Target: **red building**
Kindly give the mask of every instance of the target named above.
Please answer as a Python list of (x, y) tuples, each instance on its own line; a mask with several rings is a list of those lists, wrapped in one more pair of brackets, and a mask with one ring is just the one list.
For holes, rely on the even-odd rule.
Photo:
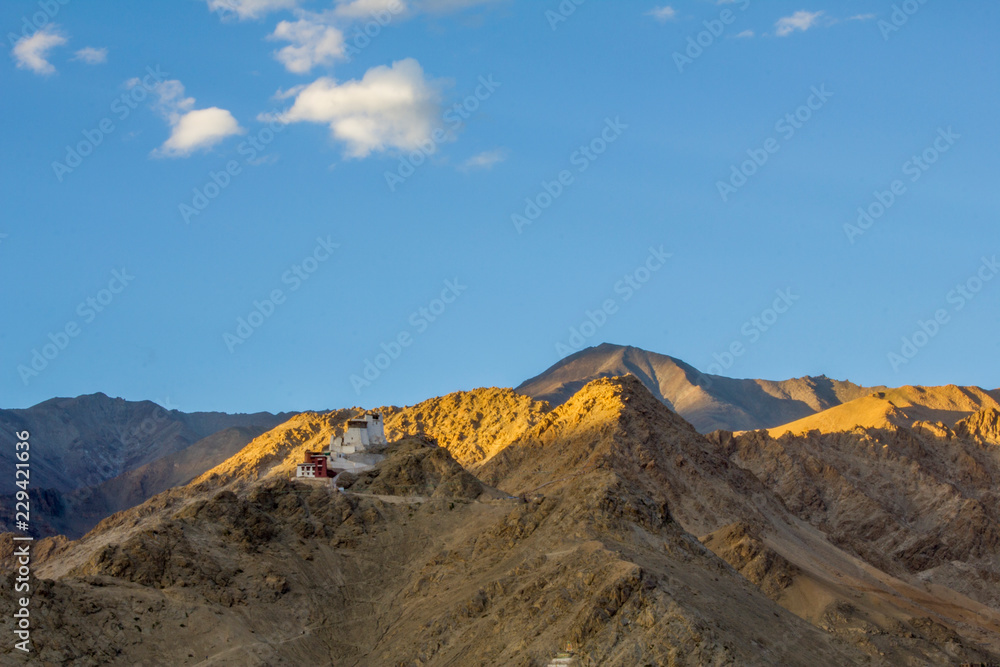
[(323, 454), (306, 451), (304, 461), (297, 465), (296, 477), (301, 478), (318, 478), (323, 479), (332, 477), (327, 466), (327, 457)]

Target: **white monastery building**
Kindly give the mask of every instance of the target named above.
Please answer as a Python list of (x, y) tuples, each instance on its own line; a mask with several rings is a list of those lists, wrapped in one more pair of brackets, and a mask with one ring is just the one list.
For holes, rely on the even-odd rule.
[(343, 436), (331, 436), (328, 451), (318, 453), (307, 451), (303, 461), (297, 465), (296, 478), (305, 479), (331, 479), (341, 472), (358, 472), (372, 468), (376, 463), (385, 457), (379, 453), (388, 443), (384, 433), (384, 425), (382, 416), (379, 412), (368, 411), (362, 417), (348, 419)]

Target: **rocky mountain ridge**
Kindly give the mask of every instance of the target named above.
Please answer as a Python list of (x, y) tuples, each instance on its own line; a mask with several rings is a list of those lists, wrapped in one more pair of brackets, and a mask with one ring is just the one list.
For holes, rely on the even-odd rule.
[[(55, 398), (26, 409), (0, 410), (0, 457), (0, 464), (13, 469), (15, 433), (28, 430), (32, 450), (31, 484), (32, 504), (40, 509), (35, 527), (40, 536), (63, 532), (77, 537), (111, 512), (130, 507), (159, 492), (191, 480), (197, 474), (239, 450), (255, 436), (287, 420), (290, 414), (255, 413), (234, 415), (202, 412), (185, 413), (163, 407), (150, 401), (132, 402), (98, 393), (71, 398)], [(0, 484), (0, 497), (10, 499), (16, 491), (12, 474)], [(3, 502), (0, 514), (0, 530), (9, 524), (14, 503)]]
[(514, 391), (558, 406), (588, 383), (598, 378), (632, 375), (638, 378), (654, 397), (682, 416), (703, 434), (720, 429), (737, 431), (779, 426), (863, 396), (882, 388), (868, 388), (822, 376), (777, 381), (736, 379), (704, 373), (678, 359), (633, 347), (603, 343), (566, 357), (539, 375), (520, 384)]
[[(1000, 613), (994, 600), (971, 591), (963, 566), (988, 575), (997, 559), (987, 485), (995, 444), (963, 440), (959, 467), (948, 473), (949, 440), (900, 428), (890, 443), (839, 433), (840, 441), (810, 443), (790, 435), (776, 441), (764, 432), (703, 436), (632, 377), (596, 379), (556, 408), (523, 400), (505, 389), (462, 392), (390, 413), (396, 440), (391, 457), (374, 471), (346, 479), (345, 492), (288, 479), (303, 450), (328, 442), (353, 410), (297, 415), (192, 482), (107, 519), (79, 541), (48, 540), (38, 543), (42, 629), (44, 655), (67, 664), (83, 664), (90, 651), (104, 651), (108, 664), (149, 664), (168, 655), (173, 664), (300, 664), (304, 661), (344, 664), (544, 664), (569, 642), (580, 664), (915, 665), (997, 661), (1000, 651)], [(882, 499), (879, 495), (917, 462), (923, 470), (912, 487)], [(966, 433), (991, 434), (992, 412), (961, 420)], [(865, 469), (879, 470), (879, 460), (893, 465), (883, 488), (862, 477)], [(939, 549), (917, 549), (933, 534), (950, 552), (935, 562)], [(859, 525), (878, 503), (884, 519)], [(941, 520), (913, 524), (924, 509)], [(958, 496), (943, 494), (949, 485), (965, 484)], [(452, 448), (468, 461), (464, 469), (451, 455)]]

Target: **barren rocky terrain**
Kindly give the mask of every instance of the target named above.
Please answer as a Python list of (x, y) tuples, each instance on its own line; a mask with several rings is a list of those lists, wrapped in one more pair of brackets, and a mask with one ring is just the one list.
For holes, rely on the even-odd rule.
[[(106, 516), (138, 504), (157, 493), (189, 481), (233, 455), (256, 436), (293, 416), (266, 414), (182, 413), (148, 401), (132, 402), (96, 394), (69, 399), (52, 399), (25, 410), (0, 410), (0, 439), (13, 440), (13, 431), (26, 429), (37, 435), (38, 464), (30, 493), (32, 505), (43, 510), (33, 527), (40, 536), (63, 534), (77, 538)], [(865, 388), (821, 377), (781, 381), (739, 380), (704, 374), (678, 360), (633, 348), (604, 344), (568, 357), (541, 375), (520, 385), (518, 393), (509, 389), (486, 388), (432, 398), (410, 408), (382, 407), (390, 437), (418, 431), (439, 438), (461, 464), (471, 465), (493, 456), (550, 409), (550, 404), (529, 397), (541, 397), (559, 404), (592, 379), (634, 373), (656, 397), (706, 432), (719, 428), (756, 428), (787, 422), (865, 394)], [(10, 523), (12, 502), (5, 502), (0, 509), (0, 530)], [(9, 500), (12, 487), (0, 496)]]
[[(545, 665), (569, 643), (578, 665), (948, 665), (1000, 662), (1000, 607), (994, 594), (998, 560), (996, 489), (1000, 413), (987, 406), (938, 427), (868, 428), (776, 436), (764, 431), (703, 435), (632, 376), (594, 380), (554, 408), (502, 389), (460, 392), (408, 408), (388, 408), (389, 456), (373, 471), (341, 478), (343, 490), (290, 478), (305, 449), (319, 450), (357, 409), (296, 415), (191, 482), (110, 517), (75, 543), (56, 537), (36, 544), (35, 647), (43, 664), (205, 665)], [(9, 535), (0, 541), (0, 555), (10, 554)], [(927, 409), (936, 410), (943, 398), (930, 396)]]

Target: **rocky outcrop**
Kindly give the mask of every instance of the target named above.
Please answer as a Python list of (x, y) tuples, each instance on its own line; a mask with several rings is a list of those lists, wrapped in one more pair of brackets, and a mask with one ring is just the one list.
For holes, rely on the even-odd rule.
[(385, 452), (386, 459), (377, 464), (374, 468), (357, 474), (344, 473), (338, 477), (337, 484), (353, 493), (364, 493), (405, 497), (412, 496), (474, 500), (486, 492), (483, 484), (454, 460), (449, 452), (431, 439), (424, 436), (410, 436), (390, 445)]
[(985, 444), (1000, 445), (1000, 411), (995, 408), (986, 408), (958, 422), (955, 427), (956, 436)]

